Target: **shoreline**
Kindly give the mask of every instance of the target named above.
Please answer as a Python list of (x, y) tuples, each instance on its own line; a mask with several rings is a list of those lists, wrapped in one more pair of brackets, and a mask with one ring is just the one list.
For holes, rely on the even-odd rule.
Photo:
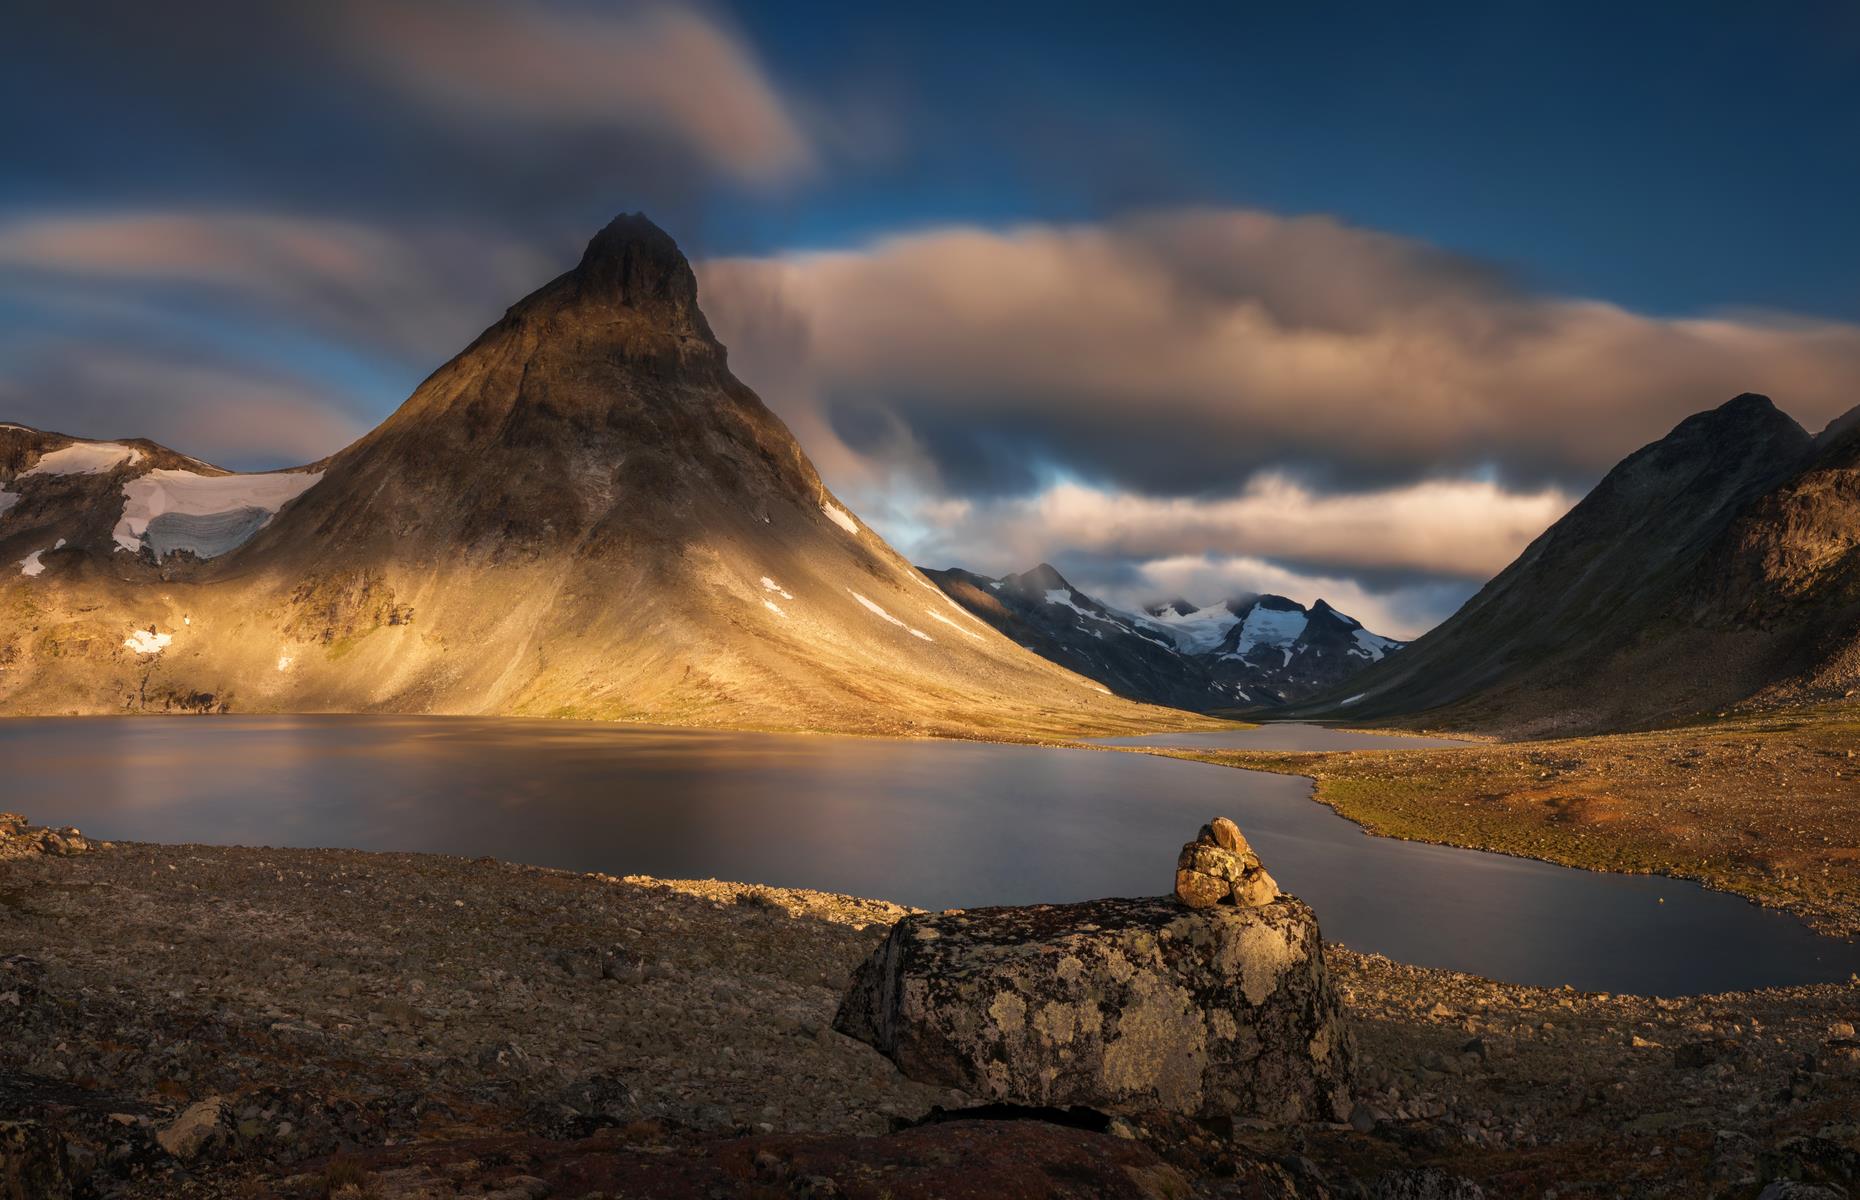
[[(1819, 934), (1849, 941), (1860, 939), (1860, 866), (1852, 857), (1851, 820), (1860, 820), (1860, 775), (1848, 776), (1853, 751), (1832, 746), (1845, 724), (1706, 726), (1648, 734), (1621, 734), (1548, 742), (1510, 742), (1432, 750), (1272, 751), (1145, 747), (1138, 752), (1235, 769), (1301, 777), (1311, 782), (1313, 798), (1373, 836), (1500, 854), (1583, 870), (1684, 880), (1799, 919)], [(1749, 848), (1728, 831), (1762, 830), (1763, 849)], [(1768, 754), (1754, 787), (1747, 758)], [(1792, 795), (1791, 774), (1820, 790)], [(1696, 778), (1701, 760), (1718, 774)]]
[[(223, 1097), (236, 1126), (212, 1172), (288, 1195), (340, 1153), (385, 1154), (399, 1141), (434, 1151), (493, 1135), (572, 1140), (647, 1123), (667, 1148), (790, 1134), (880, 1144), (891, 1129), (976, 1099), (912, 1083), (873, 1050), (830, 1029), (848, 974), (908, 909), (881, 900), (737, 883), (606, 876), (433, 855), (123, 843), (88, 853), (0, 859), (0, 994), (19, 993), (18, 1007), (0, 1006), (0, 1079), (92, 1089), (138, 1128), (156, 1131), (205, 1098)], [(1538, 1196), (1544, 1180), (1624, 1180), (1645, 1171), (1651, 1145), (1670, 1147), (1662, 1166), (1689, 1180), (1708, 1165), (1695, 1144), (1737, 1130), (1747, 1151), (1722, 1169), (1754, 1175), (1757, 1149), (1814, 1132), (1860, 1105), (1860, 1043), (1842, 1023), (1860, 1009), (1860, 982), (1659, 1000), (1498, 983), (1327, 946), (1326, 955), (1363, 1049), (1359, 1128), (1320, 1126), (1218, 1133), (1136, 1120), (1136, 1139), (1194, 1180), (1298, 1146), (1326, 1172), (1433, 1164), (1479, 1179), (1491, 1196)], [(158, 1172), (137, 1196), (171, 1195)]]

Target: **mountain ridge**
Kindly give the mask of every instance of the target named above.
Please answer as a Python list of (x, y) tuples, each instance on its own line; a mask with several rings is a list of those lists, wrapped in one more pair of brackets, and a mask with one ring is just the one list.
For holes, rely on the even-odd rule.
[(1274, 594), (1241, 594), (1201, 607), (1179, 597), (1133, 611), (1116, 608), (1075, 588), (1048, 562), (1026, 571), (993, 579), (958, 568), (923, 570), (956, 601), (1015, 641), (1068, 669), (1098, 680), (1121, 696), (1198, 711), (1265, 710), (1321, 690), (1401, 647), (1403, 643), (1373, 634), (1320, 599), (1308, 607)]
[(1528, 734), (1604, 731), (1688, 719), (1741, 705), (1843, 697), (1855, 687), (1855, 642), (1860, 639), (1860, 561), (1854, 553), (1860, 516), (1860, 439), (1847, 430), (1815, 438), (1764, 396), (1748, 392), (1678, 423), (1666, 436), (1628, 455), (1569, 513), (1549, 528), (1456, 613), (1391, 661), (1363, 674), (1350, 708), (1337, 690), (1295, 707), (1297, 716), (1414, 722)]
[[(16, 427), (0, 429), (0, 488), (18, 497), (0, 517), (0, 693), (0, 713), (216, 710), (494, 713), (860, 732), (1039, 734), (1181, 723), (1193, 719), (1136, 706), (1017, 647), (953, 604), (833, 496), (783, 423), (734, 375), (697, 302), (696, 279), (670, 236), (632, 213), (596, 233), (577, 265), (529, 294), (433, 373), (383, 423), (326, 460), (282, 472), (231, 475), (151, 443), (98, 443)], [(102, 468), (86, 474), (36, 470), (46, 458), (73, 449)], [(11, 566), (36, 553), (43, 569), (30, 574)]]

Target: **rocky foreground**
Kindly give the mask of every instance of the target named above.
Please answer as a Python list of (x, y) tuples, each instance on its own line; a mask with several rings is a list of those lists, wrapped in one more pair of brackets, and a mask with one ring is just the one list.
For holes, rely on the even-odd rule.
[(737, 884), (606, 877), (428, 856), (93, 843), (9, 825), (0, 829), (0, 1196), (248, 1197), (943, 1196), (1261, 1197), (1764, 1196), (1814, 1200), (1860, 1194), (1860, 983), (1680, 1000), (1617, 997), (1502, 985), (1329, 948), (1327, 958), (1357, 1048), (1358, 1088), (1348, 1121), (1293, 1124), (997, 1107), (962, 1114), (970, 1095), (909, 1082), (878, 1051), (831, 1028), (851, 976), (908, 910), (878, 901)]

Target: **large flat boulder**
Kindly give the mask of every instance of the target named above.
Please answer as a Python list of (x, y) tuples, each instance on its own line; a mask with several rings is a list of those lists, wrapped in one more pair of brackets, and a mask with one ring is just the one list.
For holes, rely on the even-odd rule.
[(1308, 906), (1287, 895), (1263, 905), (1189, 909), (1172, 898), (1108, 899), (1068, 905), (989, 908), (907, 916), (860, 968), (836, 1018), (836, 1029), (876, 1046), (911, 1079), (952, 1087), (989, 1099), (1036, 1105), (1086, 1105), (1112, 1112), (1162, 1108), (1195, 1116), (1234, 1115), (1280, 1120), (1340, 1120), (1349, 1111), (1353, 1047), (1323, 960), (1317, 922)]

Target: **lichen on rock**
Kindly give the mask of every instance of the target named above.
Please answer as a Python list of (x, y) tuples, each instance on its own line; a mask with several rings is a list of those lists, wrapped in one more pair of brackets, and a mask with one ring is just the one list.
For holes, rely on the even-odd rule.
[(836, 1029), (874, 1045), (913, 1080), (952, 1087), (987, 1099), (1034, 1105), (1086, 1105), (1111, 1112), (1165, 1109), (1195, 1116), (1239, 1115), (1276, 1120), (1339, 1119), (1348, 1111), (1354, 1047), (1324, 965), (1316, 920), (1308, 907), (1288, 896), (1257, 907), (1225, 905), (1190, 912), (1168, 897), (917, 914), (904, 918), (858, 972), (836, 1018)]

